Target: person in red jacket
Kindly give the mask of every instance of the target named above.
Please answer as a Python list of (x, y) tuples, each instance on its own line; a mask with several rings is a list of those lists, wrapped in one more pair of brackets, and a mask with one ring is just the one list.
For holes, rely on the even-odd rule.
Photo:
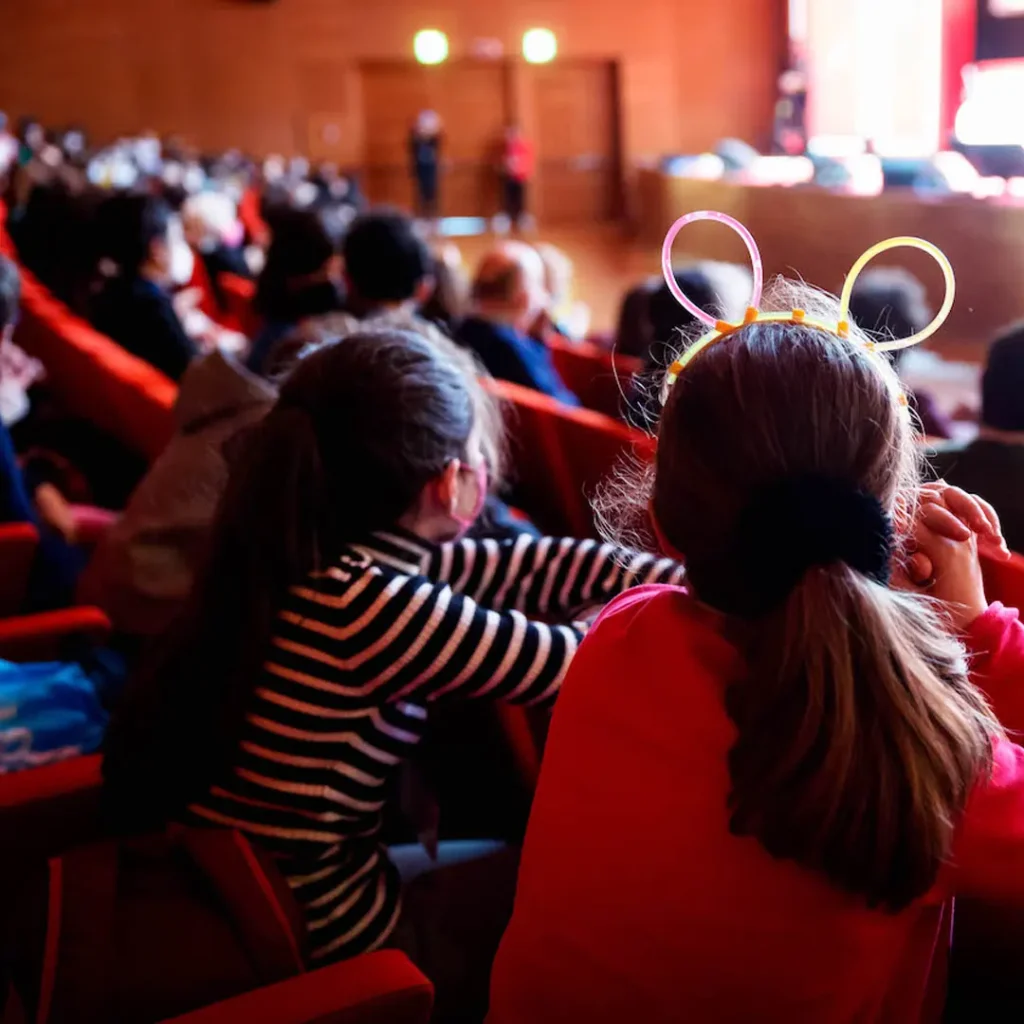
[(1016, 611), (985, 602), (978, 543), (991, 543), (1007, 558), (995, 515), (985, 504), (944, 485), (920, 488), (911, 414), (894, 371), (854, 327), (846, 340), (806, 324), (759, 322), (746, 326), (697, 354), (670, 390), (660, 422), (656, 466), (648, 482), (634, 488), (664, 549), (687, 563), (688, 586), (646, 586), (611, 601), (581, 646), (556, 705), (521, 861), (515, 907), (492, 973), (490, 1024), (726, 1022), (904, 1022), (939, 1019), (952, 898), (960, 893), (1024, 905), (1024, 751), (1005, 732), (1024, 728), (1024, 633)]

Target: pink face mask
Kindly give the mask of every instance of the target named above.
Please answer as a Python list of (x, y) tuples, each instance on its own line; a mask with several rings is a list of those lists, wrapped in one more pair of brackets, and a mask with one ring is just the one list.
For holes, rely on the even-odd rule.
[(486, 462), (482, 460), (474, 470), (477, 489), (477, 497), (472, 511), (469, 516), (463, 516), (454, 511), (451, 516), (460, 528), (455, 540), (461, 539), (472, 527), (482, 511), (486, 500), (488, 489), (488, 470)]

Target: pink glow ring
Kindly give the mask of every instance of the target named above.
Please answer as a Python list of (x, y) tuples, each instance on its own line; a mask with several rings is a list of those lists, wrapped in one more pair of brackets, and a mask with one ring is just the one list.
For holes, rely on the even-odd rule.
[(675, 279), (672, 262), (672, 248), (676, 237), (683, 227), (694, 222), (706, 220), (716, 221), (729, 227), (739, 235), (746, 246), (750, 257), (753, 277), (753, 287), (748, 307), (755, 309), (759, 307), (763, 285), (763, 268), (762, 261), (756, 242), (748, 229), (733, 217), (718, 211), (705, 210), (692, 212), (677, 219), (667, 232), (662, 249), (662, 271), (668, 288), (677, 301), (694, 317), (711, 328), (715, 328), (718, 323), (717, 318), (699, 308), (685, 295)]

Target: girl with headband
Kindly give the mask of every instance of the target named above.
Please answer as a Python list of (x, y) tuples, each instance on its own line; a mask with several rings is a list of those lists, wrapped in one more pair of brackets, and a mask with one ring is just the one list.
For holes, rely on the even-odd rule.
[(941, 1010), (952, 901), (960, 893), (1024, 904), (1024, 752), (1006, 733), (1024, 727), (1024, 633), (1016, 611), (986, 601), (978, 557), (979, 543), (1007, 558), (994, 512), (984, 504), (942, 484), (922, 489), (911, 417), (891, 365), (827, 297), (795, 286), (760, 308), (759, 293), (741, 324), (717, 324), (674, 364), (659, 427), (656, 465), (625, 490), (638, 501), (661, 548), (687, 564), (687, 586), (645, 586), (610, 603), (571, 666), (553, 720), (521, 860), (515, 909), (492, 972), (491, 1024), (713, 1021), (901, 1022), (935, 1019)]

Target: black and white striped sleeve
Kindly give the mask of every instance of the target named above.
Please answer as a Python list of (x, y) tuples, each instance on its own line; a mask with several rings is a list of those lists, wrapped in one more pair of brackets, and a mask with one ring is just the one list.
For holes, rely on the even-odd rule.
[(328, 596), (310, 593), (283, 613), (266, 670), (275, 676), (278, 693), (305, 703), (311, 690), (339, 716), (362, 713), (371, 694), (374, 701), (431, 701), (449, 696), (490, 698), (532, 704), (553, 698), (584, 634), (581, 628), (536, 623), (517, 611), (498, 613), (425, 578), (396, 576), (387, 581), (377, 579), (358, 598), (365, 609), (354, 623), (327, 605)]
[(513, 609), (532, 616), (565, 617), (584, 606), (605, 603), (620, 592), (634, 586), (649, 583), (683, 583), (684, 569), (674, 561), (590, 540), (545, 537), (538, 539), (523, 535), (511, 541), (467, 540), (438, 547), (425, 570), (429, 577), (449, 584), (452, 589), (495, 611)]

